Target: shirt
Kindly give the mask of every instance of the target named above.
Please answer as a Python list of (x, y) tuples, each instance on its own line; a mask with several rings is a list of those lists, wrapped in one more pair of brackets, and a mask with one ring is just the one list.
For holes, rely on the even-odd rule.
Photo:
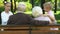
[(55, 18), (54, 14), (52, 10), (48, 11), (47, 14), (49, 14), (51, 16)]
[(1, 25), (7, 25), (7, 22), (9, 18), (9, 16), (13, 15), (13, 14), (10, 10), (9, 13), (7, 13), (4, 11), (1, 13), (1, 17), (2, 21)]
[[(46, 13), (53, 17), (55, 18), (54, 14), (52, 10), (51, 10)], [(57, 23), (56, 19), (55, 21), (53, 21), (54, 24), (58, 24)]]
[(48, 22), (52, 21), (48, 18), (50, 17), (39, 16), (41, 17), (34, 18), (34, 20), (43, 21), (50, 21)]

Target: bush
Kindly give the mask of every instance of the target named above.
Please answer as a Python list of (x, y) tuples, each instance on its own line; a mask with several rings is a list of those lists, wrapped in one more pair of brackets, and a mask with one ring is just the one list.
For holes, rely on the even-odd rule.
[(4, 6), (3, 6), (1, 7), (0, 8), (0, 12), (4, 11)]

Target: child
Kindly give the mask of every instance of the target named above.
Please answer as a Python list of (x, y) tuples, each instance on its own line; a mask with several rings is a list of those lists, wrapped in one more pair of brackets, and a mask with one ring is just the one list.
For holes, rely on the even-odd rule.
[(52, 22), (51, 24), (56, 24), (56, 22), (54, 14), (52, 10), (51, 11), (52, 7), (52, 6), (50, 2), (46, 2), (45, 4), (44, 2), (44, 6), (43, 4), (45, 12), (46, 12), (48, 13), (43, 15), (46, 16), (48, 16)]

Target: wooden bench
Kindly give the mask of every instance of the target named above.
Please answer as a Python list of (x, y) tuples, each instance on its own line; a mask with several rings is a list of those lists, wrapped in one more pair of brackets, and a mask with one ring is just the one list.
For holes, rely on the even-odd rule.
[(24, 25), (16, 26), (12, 25), (14, 26), (10, 25), (11, 26), (5, 25), (7, 26), (0, 26), (0, 34), (60, 34), (60, 30), (54, 30), (50, 30), (50, 28), (58, 28), (59, 29), (60, 27), (60, 25), (52, 25), (40, 26), (34, 26)]

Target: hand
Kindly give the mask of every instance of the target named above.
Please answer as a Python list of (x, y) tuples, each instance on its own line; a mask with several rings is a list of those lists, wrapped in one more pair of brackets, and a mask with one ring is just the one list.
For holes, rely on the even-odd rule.
[(46, 17), (50, 15), (47, 14), (42, 15)]

